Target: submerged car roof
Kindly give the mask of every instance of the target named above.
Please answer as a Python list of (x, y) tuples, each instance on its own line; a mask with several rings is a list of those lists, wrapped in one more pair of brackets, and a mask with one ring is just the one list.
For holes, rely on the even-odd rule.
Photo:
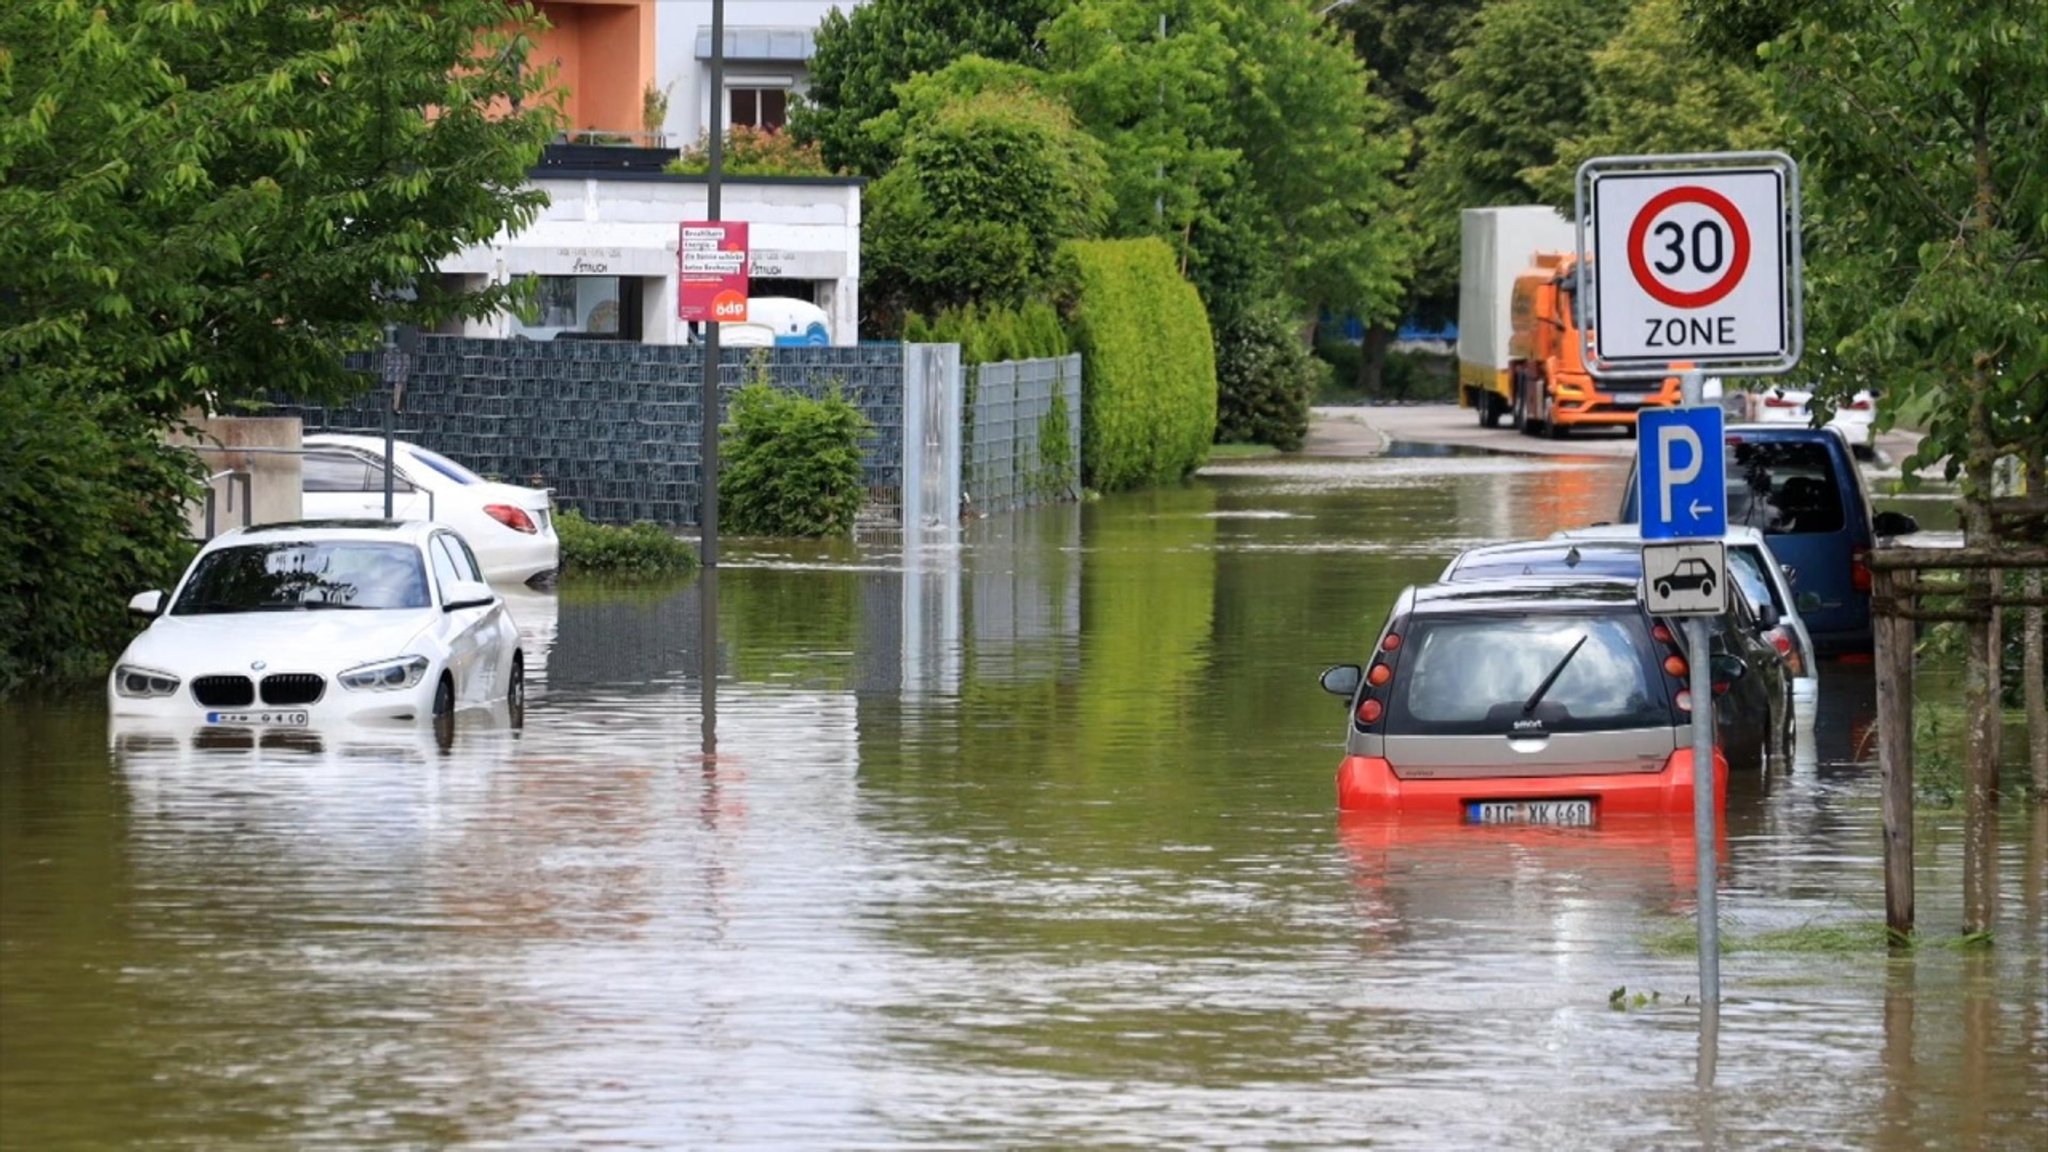
[(363, 519), (316, 519), (270, 523), (241, 527), (221, 534), (208, 543), (208, 547), (239, 542), (263, 542), (282, 537), (336, 540), (416, 540), (446, 526), (434, 521), (410, 521)]
[(1640, 605), (1639, 581), (1631, 578), (1615, 577), (1535, 575), (1413, 586), (1404, 593), (1395, 610), (1424, 615), (1436, 615), (1481, 610), (1520, 611), (1578, 611), (1611, 609), (1618, 605)]

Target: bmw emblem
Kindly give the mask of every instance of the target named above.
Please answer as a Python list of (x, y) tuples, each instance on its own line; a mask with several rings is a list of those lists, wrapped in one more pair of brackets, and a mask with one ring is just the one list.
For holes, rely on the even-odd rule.
[(252, 671), (263, 671), (267, 666), (267, 662), (262, 660), (256, 660), (251, 663), (250, 667)]

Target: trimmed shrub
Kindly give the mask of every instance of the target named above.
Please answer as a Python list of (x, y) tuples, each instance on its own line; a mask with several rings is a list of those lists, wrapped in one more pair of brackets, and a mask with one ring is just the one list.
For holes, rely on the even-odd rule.
[(125, 605), (134, 592), (171, 586), (194, 554), (185, 519), (186, 501), (198, 492), (196, 457), (163, 443), (159, 426), (110, 394), (87, 394), (22, 373), (0, 374), (0, 695), (30, 683), (100, 677), (138, 627)]
[(662, 576), (691, 571), (699, 564), (695, 552), (686, 542), (659, 526), (643, 522), (625, 526), (602, 525), (591, 522), (573, 509), (562, 510), (555, 516), (555, 526), (560, 540), (562, 569), (565, 576), (593, 575), (635, 577)]
[(1219, 391), (1217, 437), (1218, 442), (1267, 444), (1287, 452), (1298, 450), (1306, 438), (1312, 401), (1327, 378), (1328, 366), (1316, 359), (1298, 333), (1296, 323), (1280, 308), (1266, 305), (1241, 313), (1217, 332), (1216, 366)]
[(929, 319), (916, 311), (906, 315), (903, 339), (907, 342), (958, 343), (962, 348), (962, 363), (967, 365), (1012, 360), (1055, 358), (1072, 351), (1056, 310), (1048, 303), (1036, 300), (1019, 308), (965, 306), (945, 309)]
[(834, 385), (826, 397), (817, 399), (775, 388), (757, 377), (732, 397), (730, 423), (723, 425), (721, 454), (728, 462), (721, 473), (719, 492), (726, 525), (736, 534), (813, 537), (850, 534), (865, 497), (861, 440), (873, 427)]
[(1208, 319), (1196, 289), (1180, 276), (1171, 248), (1156, 237), (1123, 240), (1071, 242), (1061, 247), (1057, 278), (1075, 341), (1084, 358), (1082, 475), (1086, 484), (1102, 492), (1184, 479), (1208, 459), (1217, 419), (1217, 378), (1214, 346)]
[[(723, 173), (739, 176), (825, 176), (832, 174), (817, 144), (801, 142), (786, 132), (734, 124), (725, 137), (721, 160)], [(709, 171), (709, 142), (700, 142), (665, 165), (665, 172), (681, 174), (703, 174)]]

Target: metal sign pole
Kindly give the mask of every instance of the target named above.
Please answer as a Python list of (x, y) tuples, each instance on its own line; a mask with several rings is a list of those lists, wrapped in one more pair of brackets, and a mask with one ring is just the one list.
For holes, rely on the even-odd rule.
[[(700, 636), (700, 748), (707, 765), (715, 758), (717, 746), (718, 597), (717, 580), (719, 528), (719, 434), (721, 358), (721, 323), (715, 312), (706, 323), (701, 374), (700, 427)], [(725, 131), (724, 48), (724, 0), (712, 0), (707, 199), (707, 218), (714, 223), (722, 219), (723, 136)]]
[[(1718, 1025), (1718, 1007), (1720, 995), (1717, 889), (1718, 860), (1715, 810), (1714, 721), (1709, 626), (1705, 617), (1691, 616), (1686, 619), (1694, 776), (1694, 829), (1696, 849), (1696, 908), (1701, 1015), (1701, 1056), (1698, 1075), (1701, 1086), (1712, 1085)], [(1702, 403), (1703, 375), (1695, 369), (1681, 374), (1682, 404), (1689, 407)]]

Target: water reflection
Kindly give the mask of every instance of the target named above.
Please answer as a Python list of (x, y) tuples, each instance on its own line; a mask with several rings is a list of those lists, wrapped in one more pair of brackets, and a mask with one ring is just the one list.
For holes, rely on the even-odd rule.
[[(2031, 1147), (2048, 1119), (2048, 996), (2042, 932), (2048, 812), (2004, 811), (2000, 940), (1992, 951), (1799, 950), (1772, 939), (1883, 922), (1876, 773), (1855, 749), (1868, 713), (1867, 672), (1829, 665), (1812, 742), (1783, 775), (1732, 780), (1719, 859), (1727, 952), (1717, 1087), (1695, 1092), (1697, 974), (1690, 939), (1694, 856), (1685, 820), (1570, 832), (1374, 824), (1332, 810), (1343, 707), (1315, 688), (1316, 669), (1357, 655), (1402, 585), (1430, 577), (1459, 543), (1602, 507), (1598, 486), (1549, 498), (1557, 470), (1413, 460), (1229, 474), (1177, 489), (967, 525), (957, 549), (915, 551), (898, 540), (727, 549), (718, 600), (718, 757), (704, 758), (695, 582), (629, 590), (568, 587), (513, 604), (536, 675), (523, 728), (467, 716), (445, 741), (429, 730), (221, 734), (114, 731), (90, 704), (1, 711), (0, 1118), (7, 1145), (846, 1147), (1076, 1146)], [(1954, 814), (1929, 808), (1921, 826), (1924, 931), (1953, 937), (1960, 854)]]

